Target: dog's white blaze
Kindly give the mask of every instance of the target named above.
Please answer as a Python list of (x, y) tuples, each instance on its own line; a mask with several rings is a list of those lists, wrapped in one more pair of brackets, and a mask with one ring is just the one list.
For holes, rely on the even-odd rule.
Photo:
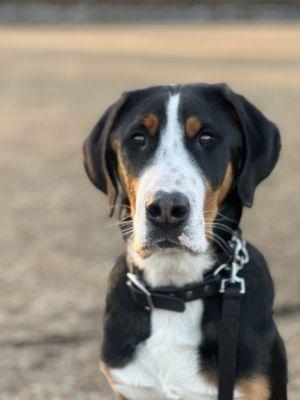
[(207, 241), (205, 236), (203, 208), (205, 193), (205, 181), (202, 173), (196, 163), (189, 154), (184, 144), (184, 128), (180, 125), (178, 117), (178, 110), (180, 102), (180, 94), (175, 94), (169, 98), (166, 112), (167, 120), (165, 128), (161, 135), (160, 142), (158, 148), (151, 164), (145, 171), (139, 180), (136, 201), (136, 214), (134, 220), (134, 225), (135, 243), (136, 247), (142, 246), (147, 243), (147, 234), (145, 206), (147, 200), (153, 196), (159, 191), (171, 192), (175, 191), (184, 193), (189, 199), (191, 210), (189, 221), (184, 231), (184, 235), (179, 239), (193, 251), (199, 253), (205, 252), (207, 248)]

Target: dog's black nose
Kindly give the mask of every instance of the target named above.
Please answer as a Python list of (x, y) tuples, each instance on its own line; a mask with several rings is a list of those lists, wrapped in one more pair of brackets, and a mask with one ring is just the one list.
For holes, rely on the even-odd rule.
[(188, 198), (183, 194), (178, 192), (170, 193), (161, 192), (157, 194), (153, 200), (147, 203), (146, 210), (147, 218), (153, 223), (158, 226), (173, 227), (182, 223), (188, 218), (189, 213), (190, 209), (189, 202)]

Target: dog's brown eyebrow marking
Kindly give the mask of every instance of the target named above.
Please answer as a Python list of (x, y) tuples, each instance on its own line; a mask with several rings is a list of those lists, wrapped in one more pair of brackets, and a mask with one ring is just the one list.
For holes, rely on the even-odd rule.
[(186, 132), (187, 136), (191, 138), (195, 136), (199, 131), (203, 125), (202, 121), (197, 117), (196, 116), (192, 116), (186, 119)]
[(154, 114), (152, 113), (150, 113), (142, 117), (141, 122), (145, 127), (150, 134), (153, 135), (156, 133), (159, 123), (158, 117)]

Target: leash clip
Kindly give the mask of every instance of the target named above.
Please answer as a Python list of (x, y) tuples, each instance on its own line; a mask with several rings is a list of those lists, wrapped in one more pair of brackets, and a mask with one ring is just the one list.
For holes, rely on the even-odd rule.
[[(248, 251), (246, 247), (246, 241), (242, 238), (240, 238), (235, 232), (229, 242), (229, 246), (233, 249), (233, 257), (232, 261), (229, 266), (230, 272), (230, 277), (221, 280), (221, 283), (219, 293), (225, 293), (227, 284), (239, 284), (240, 288), (240, 294), (245, 294), (246, 290), (245, 279), (238, 276), (239, 271), (243, 268), (245, 264), (249, 262), (249, 255)], [(218, 270), (225, 268), (223, 264)]]
[(145, 309), (149, 311), (153, 309), (154, 307), (154, 303), (153, 303), (151, 294), (144, 285), (138, 278), (135, 274), (127, 272), (127, 277), (128, 279), (126, 283), (129, 288), (131, 288), (133, 284), (136, 287), (145, 294), (147, 300), (148, 306), (145, 307)]
[(242, 269), (245, 264), (249, 262), (249, 254), (246, 246), (246, 242), (242, 237), (240, 238), (235, 232), (229, 242), (229, 246), (233, 249), (234, 252), (233, 257), (233, 262), (236, 262), (238, 265), (238, 270)]
[(221, 293), (225, 293), (227, 285), (227, 284), (231, 284), (236, 285), (234, 284), (239, 284), (240, 288), (239, 293), (241, 294), (245, 294), (246, 290), (245, 279), (240, 277), (237, 275), (239, 270), (238, 265), (234, 262), (232, 262), (231, 267), (230, 274), (230, 278), (226, 278), (221, 280), (220, 288), (219, 292)]

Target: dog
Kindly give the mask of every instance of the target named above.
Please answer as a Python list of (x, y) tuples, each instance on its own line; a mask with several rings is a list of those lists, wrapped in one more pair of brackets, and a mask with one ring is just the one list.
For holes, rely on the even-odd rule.
[[(190, 301), (174, 299), (174, 293), (202, 282), (205, 276), (218, 273), (230, 253), (228, 244), (233, 233), (239, 231), (243, 207), (252, 207), (256, 186), (270, 174), (278, 159), (281, 145), (278, 128), (246, 99), (232, 90), (225, 84), (189, 84), (158, 86), (124, 93), (104, 114), (84, 143), (84, 164), (88, 176), (94, 185), (108, 196), (109, 216), (113, 214), (119, 197), (119, 217), (121, 230), (126, 243), (126, 252), (119, 257), (110, 275), (105, 310), (103, 340), (101, 348), (101, 368), (119, 399), (136, 400), (210, 400), (218, 398), (218, 376), (219, 340), (223, 333), (220, 325), (222, 310), (221, 295), (216, 295)], [(274, 293), (273, 283), (265, 259), (256, 248), (247, 242), (246, 248), (250, 259), (239, 272), (240, 279), (246, 280), (246, 292), (242, 298), (233, 399), (256, 400), (287, 400), (287, 365), (285, 348), (272, 316)], [(167, 306), (155, 307), (151, 293), (167, 300)], [(175, 290), (171, 297), (165, 294)]]

